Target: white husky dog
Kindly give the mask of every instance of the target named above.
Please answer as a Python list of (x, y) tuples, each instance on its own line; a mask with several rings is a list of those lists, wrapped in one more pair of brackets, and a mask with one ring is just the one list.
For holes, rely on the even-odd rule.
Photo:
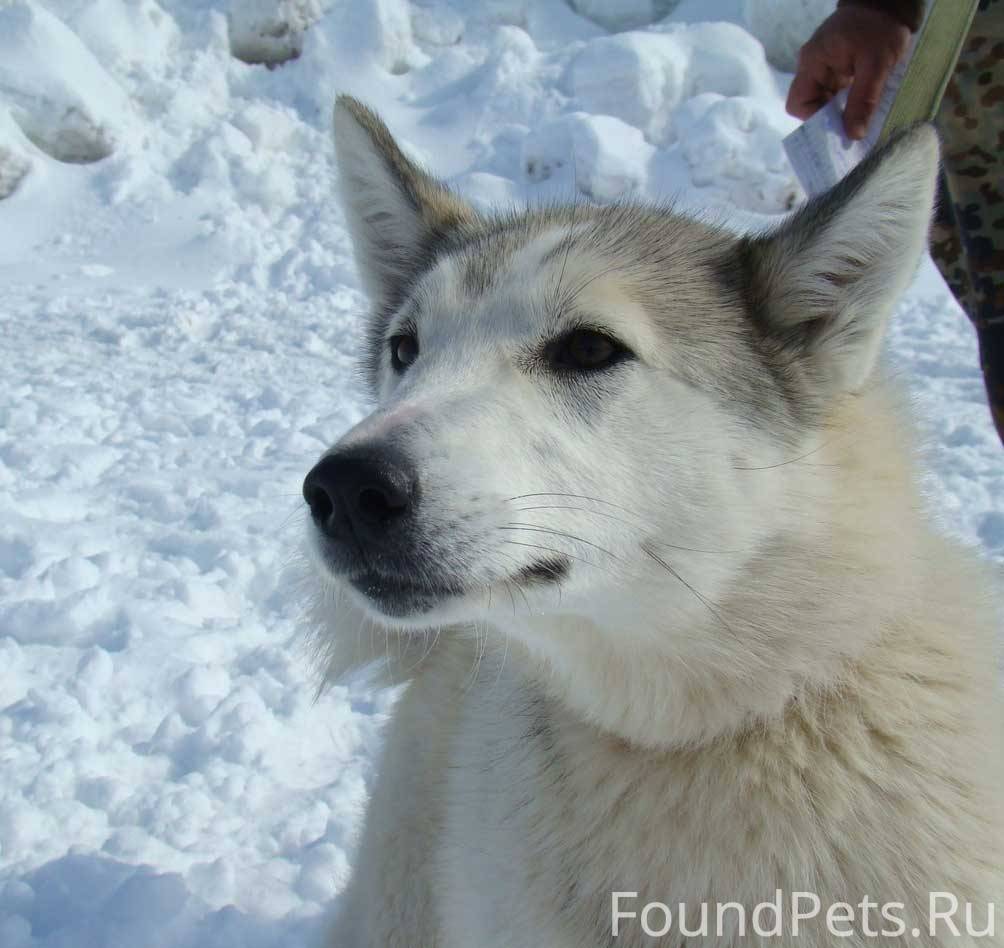
[(490, 217), (479, 214), (405, 157), (380, 119), (356, 101), (342, 97), (334, 110), (341, 190), (364, 283), (373, 303), (365, 366), (378, 407), (322, 456), (303, 484), (319, 576), (314, 614), (331, 676), (376, 659), (390, 681), (410, 682), (392, 717), (354, 873), (335, 923), (336, 948), (555, 948), (664, 945), (1004, 944), (1004, 729), (997, 695), (990, 585), (978, 561), (936, 535), (921, 512), (906, 431), (876, 367), (884, 326), (924, 250), (938, 169), (938, 139), (928, 126), (903, 135), (770, 235), (741, 238), (654, 206), (556, 207)]

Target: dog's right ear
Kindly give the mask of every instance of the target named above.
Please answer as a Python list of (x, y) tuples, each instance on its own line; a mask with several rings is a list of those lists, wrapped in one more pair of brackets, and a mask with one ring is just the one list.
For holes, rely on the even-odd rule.
[(881, 341), (893, 308), (911, 282), (925, 247), (934, 203), (939, 162), (938, 136), (930, 126), (919, 126), (903, 132), (868, 157), (830, 191), (815, 198), (772, 233), (748, 242), (752, 294), (758, 322), (768, 339), (783, 355), (786, 366), (800, 368), (810, 390), (805, 394), (826, 404), (834, 395), (862, 390), (878, 359)]
[(336, 101), (333, 121), (341, 197), (354, 243), (356, 261), (367, 293), (377, 309), (390, 309), (399, 303), (415, 275), (426, 265), (438, 240), (476, 217), (473, 209), (406, 157), (383, 122), (372, 110), (350, 96), (342, 95)]

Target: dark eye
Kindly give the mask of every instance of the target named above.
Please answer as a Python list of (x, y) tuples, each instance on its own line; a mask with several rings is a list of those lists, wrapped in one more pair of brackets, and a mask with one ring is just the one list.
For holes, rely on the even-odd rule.
[(389, 341), (391, 352), (392, 364), (396, 372), (402, 372), (417, 359), (419, 352), (418, 338), (413, 334), (400, 334), (391, 337)]
[(582, 328), (571, 331), (547, 346), (547, 357), (551, 367), (559, 370), (580, 372), (600, 370), (632, 356), (631, 351), (613, 338), (600, 331)]

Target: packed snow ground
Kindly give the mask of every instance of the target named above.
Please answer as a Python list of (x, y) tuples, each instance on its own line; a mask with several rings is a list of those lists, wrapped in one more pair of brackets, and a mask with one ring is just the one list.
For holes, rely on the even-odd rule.
[[(317, 455), (364, 411), (351, 369), (364, 304), (331, 185), (330, 107), (336, 91), (351, 91), (376, 107), (415, 153), (482, 205), (582, 196), (664, 198), (744, 224), (768, 222), (802, 199), (779, 142), (794, 125), (781, 106), (790, 77), (772, 68), (745, 24), (776, 44), (780, 36), (756, 1), (625, 0), (620, 21), (593, 0), (413, 0), (248, 0), (226, 7), (204, 0), (8, 0), (0, 6), (0, 329), (5, 362), (0, 398), (0, 947), (11, 948), (294, 946), (315, 943), (345, 881), (389, 696), (357, 685), (335, 687), (316, 702), (310, 665), (297, 641), (297, 601), (281, 576), (304, 527), (298, 486)], [(929, 267), (896, 318), (889, 348), (891, 363), (915, 401), (928, 442), (926, 483), (944, 527), (1004, 561), (1004, 457), (988, 420), (972, 332)], [(241, 61), (251, 60), (295, 58), (273, 68)], [(810, 0), (790, 0), (807, 22)]]

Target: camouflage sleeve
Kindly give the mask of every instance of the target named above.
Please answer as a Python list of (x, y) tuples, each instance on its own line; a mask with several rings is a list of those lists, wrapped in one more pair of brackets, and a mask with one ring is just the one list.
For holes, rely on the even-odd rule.
[(839, 0), (838, 7), (849, 6), (860, 6), (883, 11), (890, 14), (899, 20), (913, 32), (918, 30), (922, 20), (924, 11), (924, 0)]

